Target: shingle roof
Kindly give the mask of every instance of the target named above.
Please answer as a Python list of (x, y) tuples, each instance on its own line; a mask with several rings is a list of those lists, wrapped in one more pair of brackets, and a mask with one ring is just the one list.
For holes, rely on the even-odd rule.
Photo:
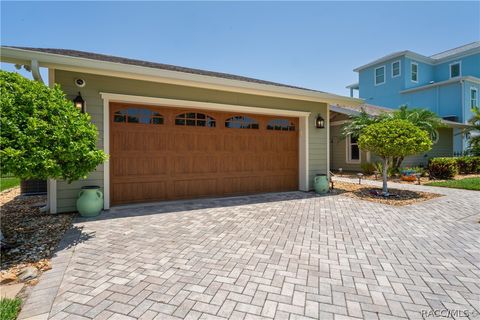
[(235, 80), (268, 85), (291, 88), (311, 91), (325, 93), (321, 91), (295, 86), (279, 83), (242, 76), (219, 72), (204, 70), (173, 65), (147, 61), (127, 58), (116, 56), (102, 54), (68, 49), (44, 48), (37, 48), (13, 46), (1, 46), (3, 47), (47, 53), (73, 57), (109, 62), (152, 68), (186, 73)]
[(480, 41), (476, 41), (462, 46), (444, 51), (430, 56), (430, 58), (438, 60), (439, 59), (447, 58), (447, 57), (461, 53), (472, 49), (479, 48), (480, 46)]

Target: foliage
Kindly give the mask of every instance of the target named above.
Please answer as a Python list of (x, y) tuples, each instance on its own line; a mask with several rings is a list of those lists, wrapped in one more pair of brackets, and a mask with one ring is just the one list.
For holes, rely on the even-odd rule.
[(476, 190), (480, 191), (480, 178), (478, 177), (474, 177), (472, 178), (467, 178), (459, 180), (455, 180), (441, 181), (427, 183), (426, 185), (453, 188), (472, 190)]
[(430, 177), (438, 179), (450, 179), (454, 177), (458, 173), (458, 169), (457, 162), (456, 158), (450, 157), (441, 157), (435, 158), (430, 159), (428, 165), (428, 169)]
[[(395, 167), (391, 166), (390, 165), (387, 169), (387, 173), (388, 177), (390, 177), (394, 176), (395, 173), (398, 173)], [(382, 174), (383, 171), (383, 163), (381, 162), (374, 162), (375, 170)]]
[(52, 89), (39, 82), (29, 80), (15, 73), (0, 71), (0, 106), (1, 120), (0, 159), (1, 163), (0, 170), (4, 172), (9, 172), (22, 179), (44, 179), (53, 178), (66, 180), (70, 182), (84, 177), (107, 159), (104, 152), (96, 148), (97, 136), (97, 128), (91, 123), (89, 114), (82, 114), (65, 96), (58, 85)]
[(388, 194), (387, 183), (387, 179), (388, 165), (392, 158), (397, 157), (403, 157), (426, 151), (432, 148), (432, 142), (427, 132), (419, 128), (407, 120), (399, 119), (385, 119), (380, 122), (372, 124), (366, 127), (361, 134), (358, 140), (359, 147), (363, 150), (370, 151), (383, 159), (383, 190), (384, 194)]
[(480, 156), (463, 156), (465, 157), (461, 157), (455, 158), (457, 163), (458, 171), (461, 173), (467, 174), (472, 173), (480, 173)]
[(434, 141), (438, 139), (438, 133), (437, 129), (441, 128), (445, 126), (442, 121), (435, 113), (431, 111), (426, 109), (417, 108), (409, 109), (405, 104), (397, 110), (391, 113), (385, 113), (380, 116), (387, 119), (397, 119), (408, 120), (417, 127), (425, 131), (429, 134), (431, 140)]
[(21, 302), (20, 298), (10, 299), (6, 298), (2, 298), (0, 301), (0, 319), (3, 320), (15, 320), (17, 317), (20, 310)]
[(20, 179), (15, 177), (1, 177), (0, 180), (0, 191), (2, 191), (18, 186), (20, 183)]
[(363, 173), (367, 175), (369, 175), (373, 174), (376, 169), (375, 164), (370, 162), (363, 162), (365, 163), (361, 163), (361, 168)]
[(420, 129), (408, 121), (399, 119), (389, 119), (367, 126), (360, 136), (358, 142), (361, 149), (372, 152), (382, 158), (399, 157), (403, 157), (430, 150), (432, 145), (432, 141), (424, 130)]
[(363, 108), (358, 115), (351, 116), (349, 121), (342, 127), (342, 137), (346, 137), (350, 135), (353, 137), (359, 137), (365, 128), (370, 125), (376, 123), (380, 121), (380, 117), (370, 116)]
[[(385, 112), (375, 116), (370, 116), (362, 109), (361, 113), (358, 115), (350, 117), (350, 121), (342, 128), (342, 135), (345, 137), (349, 135), (359, 137), (365, 128), (372, 124), (388, 120), (407, 120), (418, 128), (427, 132), (433, 143), (438, 137), (438, 129), (444, 126), (441, 119), (433, 112), (426, 109), (417, 108), (409, 109), (405, 104), (397, 110), (390, 112)], [(397, 156), (392, 158), (393, 173), (398, 173), (402, 162), (403, 162), (404, 158), (403, 156)]]
[[(476, 156), (480, 156), (480, 110), (477, 106), (476, 108), (472, 108), (473, 117), (469, 120), (469, 124), (472, 126), (463, 132), (469, 136), (469, 151), (471, 155)], [(476, 135), (472, 135), (472, 132), (475, 132), (476, 130)]]

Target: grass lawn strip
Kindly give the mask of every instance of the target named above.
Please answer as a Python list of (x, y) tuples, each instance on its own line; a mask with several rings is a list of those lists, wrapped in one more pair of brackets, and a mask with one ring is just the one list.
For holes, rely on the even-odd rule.
[(6, 178), (2, 177), (0, 179), (0, 191), (2, 191), (18, 186), (20, 183), (20, 179), (15, 177), (10, 177)]
[(471, 178), (467, 178), (459, 180), (453, 180), (439, 181), (427, 183), (426, 185), (431, 186), (453, 188), (471, 190), (475, 190), (480, 191), (480, 177), (473, 177)]
[(20, 310), (21, 300), (18, 298), (12, 299), (2, 298), (0, 301), (0, 319), (3, 320), (15, 320), (17, 317)]

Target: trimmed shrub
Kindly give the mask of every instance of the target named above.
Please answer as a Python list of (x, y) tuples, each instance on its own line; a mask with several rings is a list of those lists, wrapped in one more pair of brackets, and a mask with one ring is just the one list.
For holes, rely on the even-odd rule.
[(458, 168), (458, 172), (466, 174), (473, 173), (480, 173), (480, 156), (462, 156), (464, 157), (460, 157), (456, 158)]
[(376, 169), (375, 164), (370, 162), (366, 162), (361, 164), (361, 168), (364, 174), (369, 175), (373, 174)]
[(450, 179), (454, 177), (458, 172), (458, 168), (456, 158), (450, 157), (445, 157), (441, 158), (433, 158), (429, 160), (428, 167), (430, 177), (438, 179)]

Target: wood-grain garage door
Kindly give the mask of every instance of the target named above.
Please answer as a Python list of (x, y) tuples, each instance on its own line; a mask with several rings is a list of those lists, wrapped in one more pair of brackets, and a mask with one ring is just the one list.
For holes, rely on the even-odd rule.
[(127, 104), (110, 103), (110, 161), (111, 199), (112, 205), (140, 202), (259, 193), (266, 192), (298, 190), (298, 119), (281, 117), (236, 113), (231, 113), (167, 107), (157, 107)]

